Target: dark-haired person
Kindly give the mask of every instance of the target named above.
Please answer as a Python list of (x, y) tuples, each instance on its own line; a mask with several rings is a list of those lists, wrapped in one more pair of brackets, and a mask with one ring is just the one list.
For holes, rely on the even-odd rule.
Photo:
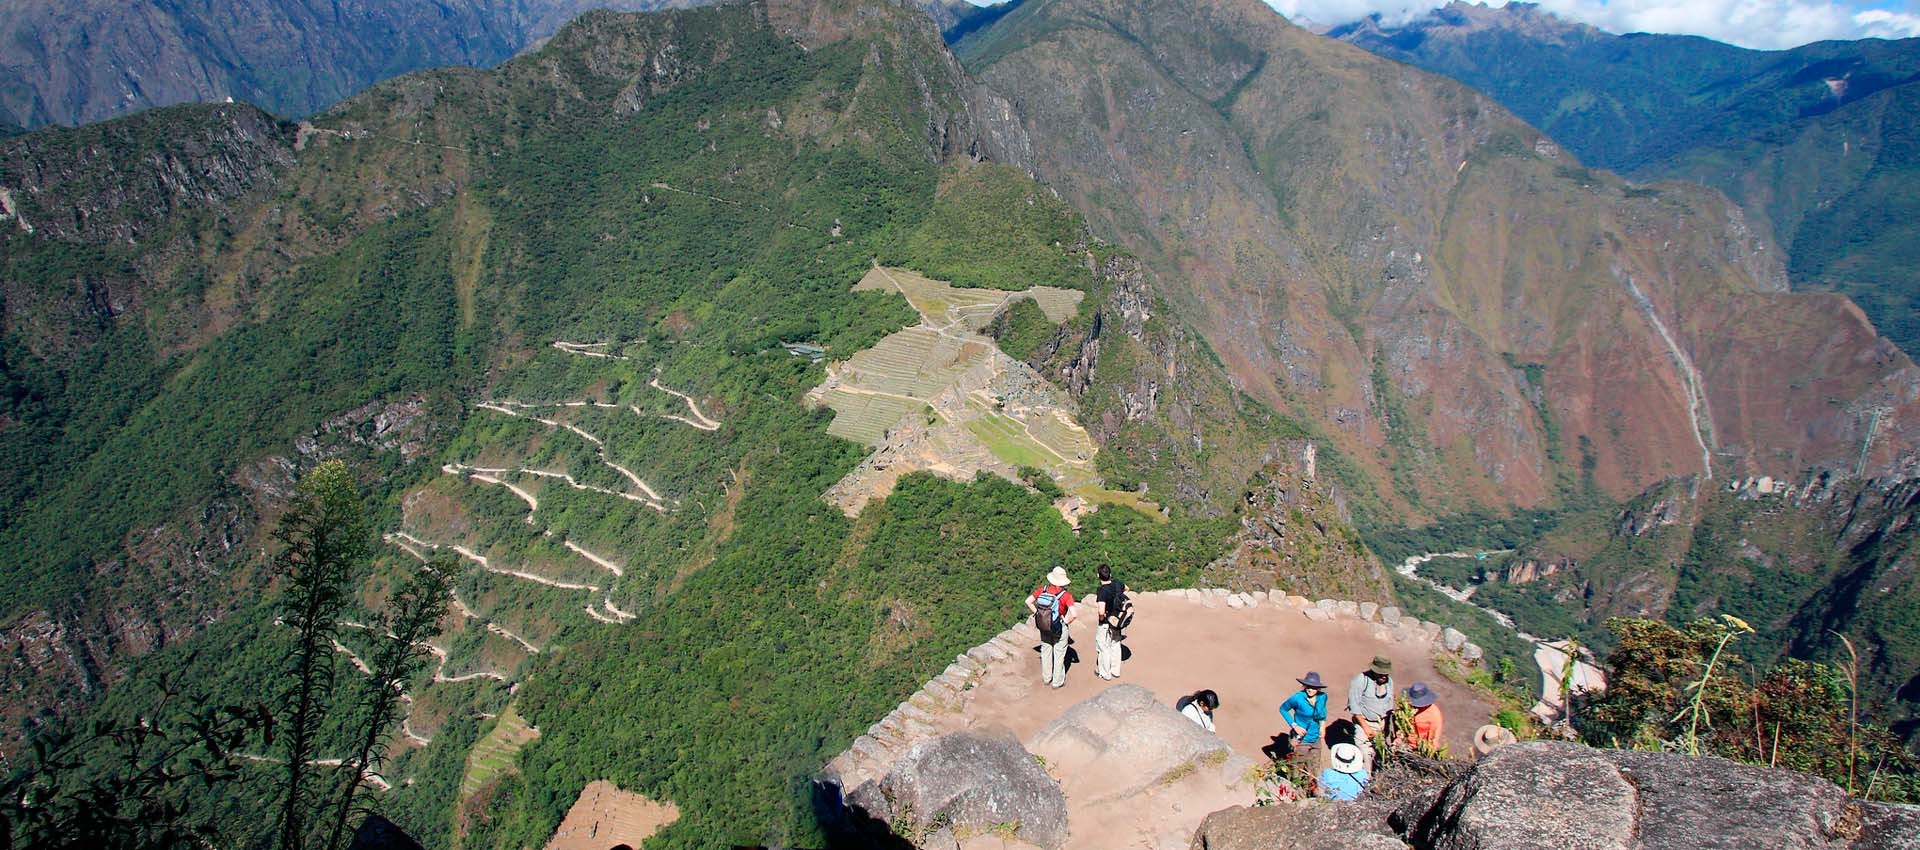
[(1212, 689), (1203, 689), (1183, 697), (1175, 703), (1175, 707), (1185, 717), (1210, 732), (1216, 731), (1213, 718), (1214, 711), (1219, 707), (1219, 698)]
[(1098, 625), (1096, 635), (1096, 673), (1103, 680), (1111, 681), (1120, 677), (1123, 655), (1123, 628), (1127, 605), (1127, 589), (1123, 582), (1113, 579), (1111, 567), (1104, 564), (1098, 567), (1097, 573), (1100, 583), (1095, 596), (1095, 605)]

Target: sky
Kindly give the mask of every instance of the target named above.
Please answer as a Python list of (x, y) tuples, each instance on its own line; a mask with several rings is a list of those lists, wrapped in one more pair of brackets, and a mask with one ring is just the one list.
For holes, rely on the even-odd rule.
[[(1641, 32), (1693, 34), (1751, 48), (1781, 49), (1825, 39), (1900, 38), (1920, 36), (1920, 0), (1845, 2), (1838, 0), (1537, 0), (1540, 6), (1564, 18), (1580, 21), (1614, 33)], [(1439, 4), (1432, 0), (1266, 0), (1296, 23), (1341, 24), (1378, 12), (1391, 24), (1421, 15)], [(1504, 5), (1505, 0), (1485, 0), (1490, 5)]]

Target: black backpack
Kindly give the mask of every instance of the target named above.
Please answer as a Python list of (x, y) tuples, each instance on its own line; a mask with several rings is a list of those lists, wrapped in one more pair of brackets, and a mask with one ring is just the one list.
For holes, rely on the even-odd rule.
[(1061, 636), (1061, 627), (1065, 612), (1061, 610), (1062, 598), (1066, 592), (1063, 588), (1053, 587), (1043, 587), (1037, 594), (1035, 598), (1034, 624), (1040, 635), (1042, 641), (1048, 643), (1057, 643)]
[(1131, 624), (1133, 617), (1133, 604), (1127, 597), (1127, 588), (1122, 582), (1115, 580), (1098, 592), (1097, 598), (1104, 603), (1106, 617), (1103, 621), (1118, 640), (1121, 633)]

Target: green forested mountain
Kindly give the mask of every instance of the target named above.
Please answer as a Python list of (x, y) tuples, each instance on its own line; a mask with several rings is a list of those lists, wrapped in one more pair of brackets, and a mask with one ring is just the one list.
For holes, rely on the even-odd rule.
[(1842, 292), (1857, 301), (1881, 331), (1911, 353), (1920, 347), (1920, 326), (1914, 318), (1920, 290), (1912, 251), (1915, 217), (1906, 207), (1914, 196), (1915, 84), (1920, 81), (1920, 39), (1815, 43), (1784, 51), (1754, 51), (1695, 37), (1645, 34), (1616, 35), (1561, 20), (1528, 3), (1492, 8), (1457, 2), (1401, 26), (1383, 26), (1375, 17), (1329, 33), (1381, 55), (1455, 78), (1493, 97), (1589, 163), (1646, 180), (1677, 178), (1699, 181), (1727, 193), (1782, 246), (1794, 286)]
[[(8, 635), (17, 654), (15, 714), (44, 725), (109, 691), (103, 718), (145, 710), (161, 684), (185, 683), (196, 701), (250, 698), (273, 675), (275, 630), (262, 610), (264, 533), (292, 479), (320, 457), (350, 459), (391, 538), (362, 603), (371, 608), (426, 546), (471, 551), (433, 672), (417, 683), (402, 745), (381, 808), (437, 846), (538, 845), (585, 781), (604, 778), (675, 802), (685, 814), (669, 844), (814, 842), (802, 781), (874, 715), (1015, 614), (1021, 585), (1053, 564), (1127, 563), (1138, 586), (1183, 580), (1224, 550), (1241, 470), (1288, 430), (1232, 391), (1199, 342), (1158, 314), (1130, 259), (1089, 245), (1073, 213), (1016, 170), (973, 161), (1006, 143), (977, 117), (990, 107), (917, 12), (856, 4), (746, 4), (660, 16), (587, 15), (535, 53), (490, 72), (450, 70), (398, 78), (296, 127), (244, 106), (182, 107), (19, 139), (3, 155), (13, 211), (5, 239)], [(1104, 443), (1099, 465), (1114, 483), (1143, 484), (1167, 517), (1111, 506), (1083, 519), (1076, 538), (1046, 497), (1025, 486), (907, 477), (890, 498), (849, 519), (820, 496), (868, 450), (826, 432), (831, 417), (802, 403), (824, 369), (779, 344), (807, 341), (843, 358), (914, 320), (899, 298), (850, 290), (878, 260), (980, 285), (1050, 285), (1087, 293), (1064, 328), (1013, 323), (999, 333), (1075, 396)], [(1166, 371), (1152, 350), (1183, 357), (1161, 403), (1212, 411), (1188, 420), (1208, 451), (1122, 410), (1121, 388)], [(471, 771), (464, 754), (511, 710), (541, 731), (506, 773)], [(239, 798), (205, 813), (238, 838), (252, 822)], [(512, 416), (500, 405), (584, 400), (609, 407)], [(511, 490), (468, 468), (516, 467)], [(258, 651), (239, 658), (205, 648), (252, 641)]]
[[(168, 699), (202, 705), (269, 698), (289, 636), (275, 621), (272, 530), (299, 479), (323, 460), (343, 459), (363, 488), (381, 539), (374, 570), (339, 625), (338, 674), (351, 678), (379, 638), (359, 631), (422, 559), (453, 559), (453, 603), (394, 735), (377, 808), (432, 847), (539, 847), (586, 783), (606, 779), (680, 808), (660, 846), (819, 845), (807, 781), (826, 759), (953, 657), (1014, 620), (1025, 584), (1057, 563), (1079, 576), (1110, 562), (1137, 588), (1188, 583), (1233, 548), (1255, 488), (1309, 440), (1331, 491), (1320, 517), (1348, 575), (1295, 571), (1296, 590), (1380, 586), (1336, 503), (1377, 533), (1443, 516), (1606, 504), (1679, 472), (1743, 475), (1771, 468), (1912, 471), (1916, 370), (1840, 297), (1780, 292), (1780, 262), (1715, 195), (1682, 184), (1636, 187), (1557, 154), (1526, 126), (1472, 91), (1296, 29), (1259, 3), (1213, 0), (1148, 7), (1097, 0), (1030, 1), (962, 41), (963, 67), (922, 12), (872, 0), (759, 0), (656, 14), (590, 13), (496, 70), (446, 69), (399, 76), (296, 124), (243, 104), (174, 107), (0, 142), (0, 574), (11, 747), (84, 717), (129, 721)], [(257, 785), (194, 810), (235, 845), (256, 839), (269, 795)], [(1767, 335), (1739, 333), (1760, 316), (1781, 326)]]

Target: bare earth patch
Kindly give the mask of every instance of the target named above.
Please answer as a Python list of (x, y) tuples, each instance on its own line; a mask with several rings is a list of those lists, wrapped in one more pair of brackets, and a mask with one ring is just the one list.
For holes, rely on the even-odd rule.
[(623, 791), (608, 781), (594, 781), (586, 786), (546, 846), (546, 850), (605, 850), (619, 844), (636, 847), (659, 830), (677, 821), (680, 811), (671, 803), (658, 803), (641, 794)]

